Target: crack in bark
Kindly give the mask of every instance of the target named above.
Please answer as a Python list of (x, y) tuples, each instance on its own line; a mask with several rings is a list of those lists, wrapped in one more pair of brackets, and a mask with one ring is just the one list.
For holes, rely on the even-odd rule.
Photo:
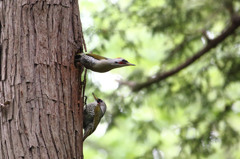
[[(57, 158), (59, 158), (59, 154), (57, 148), (53, 135), (52, 128), (51, 129), (51, 125), (52, 124), (48, 124), (49, 128), (52, 141), (57, 155)], [(48, 120), (47, 118), (48, 122), (49, 123), (51, 123), (49, 117), (50, 119), (50, 115), (47, 115)]]

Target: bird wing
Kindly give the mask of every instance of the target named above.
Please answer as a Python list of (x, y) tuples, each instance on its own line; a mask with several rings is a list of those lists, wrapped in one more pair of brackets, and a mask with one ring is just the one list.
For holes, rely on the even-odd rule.
[(101, 119), (102, 115), (102, 111), (100, 107), (100, 105), (97, 105), (94, 110), (95, 114), (93, 122), (94, 128), (92, 132), (95, 131), (95, 130), (97, 127)]
[(91, 126), (85, 127), (87, 128), (84, 133), (83, 140), (83, 141), (90, 135), (94, 132), (98, 125), (100, 121), (102, 116), (102, 112), (100, 111), (102, 111), (100, 107), (100, 105), (97, 105), (94, 110), (95, 115), (94, 116), (93, 123), (90, 123)]
[(89, 54), (85, 54), (92, 57), (98, 60), (105, 59), (107, 60), (108, 58), (98, 55), (90, 53)]

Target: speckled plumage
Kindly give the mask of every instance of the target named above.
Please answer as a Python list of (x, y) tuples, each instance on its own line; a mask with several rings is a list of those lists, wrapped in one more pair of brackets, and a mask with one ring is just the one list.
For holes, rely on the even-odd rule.
[(83, 67), (86, 67), (88, 69), (92, 68), (97, 62), (95, 58), (91, 56), (89, 56), (86, 54), (82, 54), (80, 60), (81, 64), (85, 66)]
[(84, 109), (84, 113), (83, 111), (84, 115), (84, 118), (83, 121), (84, 119), (83, 128), (86, 128), (88, 124), (92, 122), (95, 114), (94, 110), (95, 108), (98, 104), (97, 102), (92, 102), (94, 103), (91, 103), (85, 106)]
[(83, 124), (84, 132), (83, 141), (90, 135), (94, 132), (98, 125), (101, 119), (104, 115), (106, 111), (106, 105), (102, 100), (97, 98), (94, 95), (94, 97), (96, 101), (89, 104), (84, 107), (83, 116)]

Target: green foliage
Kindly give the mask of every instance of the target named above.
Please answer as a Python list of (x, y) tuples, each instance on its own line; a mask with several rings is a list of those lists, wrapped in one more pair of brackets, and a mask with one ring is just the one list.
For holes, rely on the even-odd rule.
[[(221, 43), (215, 48), (191, 65), (177, 74), (135, 93), (131, 92), (131, 87), (122, 85), (107, 91), (103, 91), (101, 82), (96, 82), (103, 78), (111, 78), (106, 74), (93, 81), (94, 74), (89, 73), (86, 95), (94, 91), (101, 98), (105, 100), (108, 106), (107, 113), (101, 125), (92, 136), (88, 138), (84, 144), (84, 150), (85, 158), (130, 159), (152, 158), (156, 159), (167, 158), (239, 158), (240, 132), (239, 124), (240, 120), (240, 45), (239, 28), (236, 33)], [(210, 39), (219, 35), (230, 22), (232, 13), (240, 14), (240, 2), (236, 0), (221, 0), (217, 1), (211, 0), (133, 0), (108, 0), (102, 1), (80, 2), (81, 13), (83, 17), (88, 13), (88, 18), (82, 18), (82, 24), (86, 23), (85, 19), (93, 23), (85, 27), (85, 36), (88, 49), (107, 57), (123, 57), (136, 64), (136, 67), (117, 69), (110, 72), (113, 74), (120, 74), (125, 81), (142, 82), (158, 73), (164, 72), (181, 64), (207, 44), (207, 39), (202, 35), (205, 31)], [(92, 102), (91, 96), (88, 102)]]

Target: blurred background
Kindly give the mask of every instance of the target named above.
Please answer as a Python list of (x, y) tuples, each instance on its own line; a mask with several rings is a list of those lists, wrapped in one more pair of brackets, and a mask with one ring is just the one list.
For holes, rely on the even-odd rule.
[[(91, 94), (93, 92), (107, 103), (107, 111), (96, 131), (84, 141), (84, 155), (86, 159), (161, 159), (186, 158), (197, 159), (201, 158), (218, 159), (235, 159), (240, 158), (240, 74), (240, 28), (228, 35), (226, 39), (217, 43), (215, 47), (211, 45), (211, 40), (217, 37), (231, 25), (231, 20), (236, 14), (240, 15), (240, 1), (235, 0), (115, 0), (81, 0), (79, 3), (84, 35), (88, 51), (110, 58), (123, 57), (137, 66), (119, 68), (106, 73), (95, 73), (88, 70), (86, 93), (89, 103), (93, 101)], [(203, 56), (180, 71), (167, 77), (158, 77), (173, 69), (177, 68), (207, 46), (214, 48), (207, 51)], [(149, 80), (154, 82), (148, 84)]]

